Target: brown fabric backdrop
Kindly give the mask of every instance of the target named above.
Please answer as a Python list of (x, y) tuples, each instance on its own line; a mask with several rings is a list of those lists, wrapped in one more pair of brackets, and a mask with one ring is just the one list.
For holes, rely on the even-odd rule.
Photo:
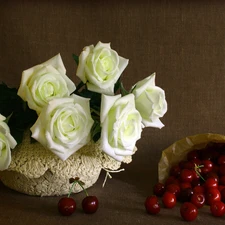
[[(78, 81), (75, 76), (76, 66), (72, 58), (72, 53), (79, 54), (84, 46), (99, 42), (111, 42), (111, 46), (122, 56), (130, 59), (129, 64), (123, 75), (125, 86), (129, 87), (152, 73), (156, 72), (156, 84), (165, 90), (168, 104), (168, 111), (162, 120), (165, 125), (161, 130), (150, 128), (145, 129), (141, 139), (138, 143), (138, 151), (135, 155), (131, 164), (125, 166), (125, 172), (113, 175), (113, 179), (109, 180), (103, 190), (101, 186), (104, 178), (104, 172), (97, 183), (89, 190), (90, 194), (96, 194), (100, 201), (100, 208), (96, 214), (89, 216), (83, 214), (78, 206), (78, 212), (70, 218), (65, 218), (58, 215), (56, 208), (58, 197), (38, 198), (25, 195), (12, 191), (0, 184), (0, 224), (120, 224), (184, 224), (179, 215), (179, 206), (171, 210), (162, 209), (161, 215), (153, 217), (146, 214), (143, 205), (146, 196), (151, 194), (152, 186), (157, 179), (157, 164), (160, 158), (162, 150), (177, 140), (190, 135), (209, 132), (225, 134), (225, 126), (224, 115), (225, 103), (224, 99), (225, 67), (225, 1), (219, 1), (127, 1), (33, 1), (15, 1), (9, 0), (0, 2), (0, 79), (9, 85), (18, 87), (22, 71), (46, 60), (58, 53), (61, 53), (68, 75), (73, 81)], [(209, 212), (209, 208), (206, 207), (200, 211), (198, 219), (193, 224), (206, 223), (212, 223), (222, 224), (225, 219), (214, 219)], [(83, 197), (81, 192), (75, 196), (79, 205)]]

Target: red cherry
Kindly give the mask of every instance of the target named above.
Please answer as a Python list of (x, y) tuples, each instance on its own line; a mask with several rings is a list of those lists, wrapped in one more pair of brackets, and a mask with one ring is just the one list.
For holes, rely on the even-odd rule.
[(218, 190), (221, 192), (225, 187), (224, 185), (218, 185)]
[(193, 195), (191, 197), (191, 203), (192, 203), (198, 208), (204, 207), (203, 206), (205, 202), (205, 197), (203, 193), (193, 193)]
[(179, 166), (181, 170), (184, 169), (194, 169), (195, 166), (193, 162), (191, 161), (183, 160), (179, 162), (178, 166)]
[(219, 177), (216, 172), (212, 171), (210, 172), (204, 175), (206, 176), (203, 178), (207, 179), (210, 178), (214, 178), (218, 183), (219, 181)]
[(185, 161), (183, 164), (183, 168), (181, 169), (187, 169), (191, 170), (195, 168), (195, 164), (191, 161)]
[(217, 152), (210, 150), (212, 149), (206, 149), (208, 150), (201, 151), (201, 159), (204, 160), (208, 160), (213, 161), (218, 157), (218, 153)]
[(217, 174), (219, 173), (219, 165), (215, 164), (213, 166), (212, 172), (213, 172)]
[(173, 176), (169, 176), (165, 182), (165, 186), (170, 185), (168, 184), (174, 183), (179, 184), (179, 182), (177, 178)]
[(170, 176), (179, 177), (180, 175), (181, 170), (179, 166), (180, 165), (174, 165), (176, 166), (172, 166), (170, 170)]
[(166, 191), (173, 193), (176, 197), (177, 198), (178, 197), (180, 193), (180, 189), (179, 185), (175, 184), (170, 184), (166, 187)]
[(221, 195), (221, 199), (223, 203), (224, 202), (225, 204), (225, 188), (224, 188), (220, 191)]
[(193, 180), (191, 183), (191, 184), (193, 188), (197, 186), (201, 186), (201, 181), (199, 180)]
[(166, 191), (163, 196), (162, 199), (163, 205), (167, 208), (173, 208), (176, 204), (176, 197), (173, 193)]
[(208, 160), (202, 160), (202, 163), (200, 163), (204, 166), (202, 167), (201, 168), (201, 173), (204, 174), (208, 173), (208, 172), (212, 171), (213, 167), (213, 165), (212, 161)]
[(76, 203), (74, 199), (69, 197), (64, 197), (60, 199), (58, 203), (58, 211), (64, 216), (69, 216), (73, 214), (76, 209)]
[(179, 200), (182, 202), (189, 202), (191, 199), (192, 194), (193, 196), (193, 192), (192, 188), (185, 188), (187, 189), (182, 189), (179, 196)]
[(193, 159), (198, 159), (199, 157), (199, 150), (193, 150), (189, 152), (188, 152), (187, 156), (187, 160), (190, 161), (195, 160)]
[(216, 201), (221, 201), (221, 195), (220, 191), (216, 188), (208, 188), (205, 194), (206, 202), (208, 205), (212, 205), (211, 204)]
[(192, 170), (186, 169), (182, 169), (181, 172), (180, 176), (180, 180), (183, 182), (192, 182), (193, 178), (193, 174)]
[(180, 186), (181, 191), (182, 189), (191, 188), (192, 187), (191, 183), (187, 182), (182, 182), (181, 181)]
[(162, 197), (162, 195), (163, 195), (165, 191), (165, 187), (164, 184), (163, 184), (159, 182), (158, 183), (154, 185), (153, 190), (154, 195), (159, 196), (157, 197)]
[(183, 160), (178, 163), (180, 164), (178, 164), (181, 169), (184, 169), (185, 167), (186, 162), (187, 162), (189, 161)]
[(193, 193), (200, 193), (204, 194), (205, 192), (205, 188), (202, 186), (195, 186), (193, 189)]
[(191, 170), (193, 175), (192, 174), (193, 180), (193, 181), (201, 179), (200, 178), (200, 177), (196, 171), (195, 170)]
[(191, 162), (195, 164), (194, 165), (198, 166), (201, 165), (201, 160), (197, 158), (196, 159), (192, 159)]
[(189, 202), (186, 202), (182, 204), (180, 208), (180, 213), (183, 219), (187, 221), (191, 221), (195, 220), (198, 214), (198, 210), (196, 206), (193, 204)]
[(158, 214), (160, 211), (160, 207), (159, 202), (157, 196), (153, 195), (152, 196), (148, 196), (145, 201), (145, 206), (147, 213), (152, 214)]
[(95, 196), (87, 196), (83, 199), (82, 203), (82, 207), (84, 212), (88, 214), (91, 214), (96, 212), (98, 208), (99, 203), (97, 197)]
[(210, 210), (213, 216), (218, 217), (222, 217), (225, 213), (225, 205), (224, 203), (220, 201), (215, 201), (217, 202), (213, 202), (210, 206)]
[(221, 185), (225, 185), (225, 175), (221, 176), (220, 175), (219, 184)]
[(219, 167), (219, 172), (220, 176), (221, 176), (225, 175), (225, 164), (221, 164)]
[(218, 183), (216, 179), (212, 177), (211, 177), (207, 178), (207, 180), (205, 182), (205, 187), (206, 189), (211, 188), (217, 188), (218, 187)]
[(225, 155), (220, 155), (217, 162), (219, 165), (224, 164), (225, 164)]

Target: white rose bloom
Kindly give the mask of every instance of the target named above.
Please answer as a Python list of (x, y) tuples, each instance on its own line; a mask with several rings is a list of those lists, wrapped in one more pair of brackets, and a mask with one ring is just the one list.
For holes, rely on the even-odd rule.
[(160, 120), (159, 118), (164, 116), (167, 110), (167, 103), (165, 98), (165, 94), (164, 90), (159, 87), (155, 86), (155, 73), (150, 76), (136, 83), (134, 90), (132, 92), (135, 96), (135, 102), (137, 110), (139, 111), (142, 117), (142, 121), (146, 128), (147, 127), (153, 127), (162, 128), (164, 125)]
[(90, 141), (90, 131), (94, 122), (91, 116), (89, 103), (89, 99), (78, 96), (73, 94), (71, 97), (63, 98), (57, 98), (50, 101), (48, 105), (44, 107), (35, 124), (31, 128), (32, 133), (32, 137), (63, 160), (65, 160), (71, 155), (85, 145)]
[(24, 71), (23, 72), (20, 86), (18, 90), (18, 95), (25, 101), (27, 101), (29, 108), (33, 109), (39, 114), (44, 106), (52, 99), (58, 97), (58, 98), (63, 97), (68, 97), (76, 88), (74, 84), (66, 75), (66, 70), (62, 61), (60, 54), (59, 54), (45, 62), (39, 65), (33, 67)]
[(86, 83), (88, 90), (109, 95), (114, 95), (114, 86), (117, 81), (124, 70), (128, 64), (128, 60), (118, 55), (116, 51), (111, 49), (110, 43), (105, 43), (99, 42), (95, 47), (92, 45), (85, 47), (79, 57), (79, 62), (77, 70), (77, 76), (81, 79), (83, 83)]
[(110, 156), (119, 161), (122, 161), (124, 157), (134, 154), (135, 145), (137, 140), (141, 139), (142, 125), (141, 121), (142, 119), (140, 113), (135, 109), (134, 94), (130, 94), (123, 97), (121, 95), (111, 96), (102, 95), (101, 110), (100, 114), (101, 124), (102, 129), (101, 132), (101, 146), (103, 151)]
[(11, 149), (15, 148), (15, 147), (17, 144), (16, 140), (11, 136), (9, 127), (8, 126), (4, 121), (6, 118), (0, 114), (0, 171), (5, 170), (7, 169), (11, 162)]

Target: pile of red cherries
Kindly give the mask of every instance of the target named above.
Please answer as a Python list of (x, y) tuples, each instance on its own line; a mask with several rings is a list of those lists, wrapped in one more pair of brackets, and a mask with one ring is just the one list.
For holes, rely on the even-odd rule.
[[(205, 205), (209, 206), (209, 212), (216, 217), (222, 217), (225, 213), (225, 143), (210, 143), (203, 149), (197, 150), (193, 150), (187, 153), (186, 159), (171, 167), (168, 177), (164, 183), (157, 182), (153, 188), (153, 195), (146, 197), (145, 204), (146, 211), (150, 214), (159, 214), (161, 206), (168, 208), (173, 208), (178, 201), (181, 202), (180, 209), (180, 214), (183, 219), (187, 221), (192, 221), (197, 218), (199, 209)], [(161, 200), (161, 205), (159, 200)]]

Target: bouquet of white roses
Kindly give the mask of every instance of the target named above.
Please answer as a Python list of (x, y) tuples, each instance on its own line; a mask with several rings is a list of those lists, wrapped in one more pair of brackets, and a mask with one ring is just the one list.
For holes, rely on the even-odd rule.
[(155, 85), (155, 74), (153, 74), (135, 84), (129, 91), (125, 90), (121, 80), (121, 75), (128, 64), (128, 60), (118, 55), (116, 51), (111, 48), (109, 43), (98, 42), (96, 46), (91, 45), (84, 48), (79, 57), (73, 54), (73, 56), (78, 66), (76, 74), (81, 80), (77, 87), (68, 77), (60, 54), (57, 55), (45, 62), (23, 71), (22, 76), (21, 83), (18, 89), (8, 87), (4, 84), (0, 84), (0, 171), (7, 170), (11, 162), (11, 151), (16, 145), (21, 143), (23, 138), (23, 131), (30, 129), (32, 139), (34, 139), (47, 149), (59, 157), (62, 161), (66, 161), (70, 156), (92, 141), (99, 143), (101, 151), (119, 162), (123, 161), (124, 157), (134, 155), (136, 143), (141, 137), (141, 133), (144, 127), (156, 127), (161, 128), (164, 126), (160, 119), (167, 111), (167, 105), (164, 90)]

